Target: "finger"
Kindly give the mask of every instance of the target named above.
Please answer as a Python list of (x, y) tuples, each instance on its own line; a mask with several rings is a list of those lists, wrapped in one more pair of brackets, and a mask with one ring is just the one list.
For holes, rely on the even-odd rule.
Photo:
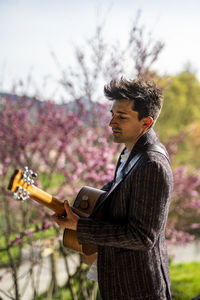
[(56, 225), (58, 225), (62, 228), (66, 227), (64, 226), (66, 221), (66, 219), (61, 217), (61, 216), (56, 215), (52, 217), (54, 222), (58, 224)]
[(69, 204), (67, 200), (65, 200), (64, 203), (64, 207), (66, 211), (66, 213), (70, 213), (71, 211), (70, 205)]

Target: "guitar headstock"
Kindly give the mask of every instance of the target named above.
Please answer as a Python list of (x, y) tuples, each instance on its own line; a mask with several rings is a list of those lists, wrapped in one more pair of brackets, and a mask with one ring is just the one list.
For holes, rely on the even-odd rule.
[(34, 183), (34, 179), (37, 178), (37, 174), (35, 173), (26, 166), (24, 169), (24, 171), (20, 170), (15, 170), (12, 176), (11, 177), (8, 187), (9, 190), (14, 193), (13, 195), (16, 200), (24, 201), (28, 199), (30, 196), (30, 194), (28, 190), (30, 185), (33, 185)]

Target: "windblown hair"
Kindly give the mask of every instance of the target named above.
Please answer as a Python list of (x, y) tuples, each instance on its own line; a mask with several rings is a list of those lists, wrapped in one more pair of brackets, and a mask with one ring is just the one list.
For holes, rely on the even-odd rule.
[(109, 84), (104, 86), (104, 93), (107, 98), (112, 101), (117, 100), (123, 101), (124, 100), (133, 101), (133, 110), (138, 112), (138, 119), (141, 120), (141, 119), (149, 116), (153, 118), (153, 124), (154, 124), (160, 113), (162, 107), (163, 101), (163, 97), (161, 89), (156, 86), (154, 82), (144, 81), (140, 79), (136, 80), (127, 80), (123, 77), (118, 80), (114, 79)]

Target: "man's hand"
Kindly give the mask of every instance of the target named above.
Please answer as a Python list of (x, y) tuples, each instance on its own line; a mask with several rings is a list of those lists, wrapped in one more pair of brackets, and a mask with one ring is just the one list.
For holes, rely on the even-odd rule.
[(77, 231), (77, 226), (79, 218), (79, 216), (73, 212), (69, 205), (68, 201), (66, 199), (64, 202), (64, 206), (66, 213), (66, 215), (62, 215), (62, 216), (55, 214), (52, 217), (55, 222), (62, 228), (65, 228)]

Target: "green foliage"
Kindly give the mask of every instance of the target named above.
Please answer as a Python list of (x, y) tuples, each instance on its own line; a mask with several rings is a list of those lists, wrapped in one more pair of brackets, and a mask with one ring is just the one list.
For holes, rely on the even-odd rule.
[[(0, 266), (7, 266), (9, 263), (9, 255), (7, 250), (6, 249), (6, 241), (5, 237), (1, 234), (0, 241)], [(54, 227), (52, 227), (47, 230), (35, 232), (32, 238), (33, 238), (34, 242), (41, 240), (45, 240), (49, 238), (53, 238), (56, 237), (57, 233), (55, 231)], [(11, 254), (14, 260), (18, 261), (20, 253), (20, 245), (14, 245), (10, 248)], [(23, 238), (23, 245), (25, 248), (27, 244), (28, 246), (30, 242), (29, 240), (25, 235)], [(15, 235), (14, 233), (10, 235), (10, 240), (16, 241), (15, 240), (17, 233)], [(34, 231), (34, 227), (31, 229)], [(38, 224), (39, 226), (42, 224)]]
[(195, 74), (184, 72), (176, 76), (171, 77), (171, 83), (165, 88), (164, 93), (164, 102), (162, 111), (157, 123), (157, 127), (162, 139), (166, 139), (168, 137), (176, 135), (186, 127), (194, 122), (199, 120), (200, 110), (200, 83), (195, 75)]
[(175, 167), (182, 165), (192, 166), (192, 168), (200, 168), (200, 133), (199, 129), (200, 125), (199, 121), (200, 111), (200, 83), (195, 74), (187, 72), (183, 72), (175, 76), (170, 77), (171, 82), (164, 90), (164, 102), (161, 114), (156, 124), (155, 128), (159, 135), (161, 140), (165, 144), (172, 140), (177, 140), (176, 144), (177, 150), (175, 158), (172, 162), (172, 166)]
[(173, 262), (170, 266), (170, 272), (172, 284), (171, 290), (172, 289), (173, 300), (189, 300), (194, 297), (200, 294), (200, 286), (199, 282), (200, 274), (200, 262), (190, 262), (192, 263), (187, 263), (173, 264)]
[[(55, 295), (54, 293), (53, 299), (56, 300), (70, 300), (71, 298), (70, 292), (69, 289), (65, 288), (60, 289)], [(37, 300), (52, 300), (52, 298), (47, 296), (48, 295), (43, 294), (39, 296), (38, 295)]]
[(183, 146), (181, 150), (181, 158), (179, 154), (178, 156), (179, 164), (187, 164), (192, 166), (195, 168), (200, 168), (200, 122), (198, 121), (196, 122), (195, 122), (187, 128), (186, 136), (185, 141), (182, 146)]
[[(1, 267), (6, 266), (8, 265), (10, 260), (9, 259), (9, 255), (8, 251), (4, 251), (0, 252), (0, 265)], [(18, 246), (14, 246), (10, 249), (12, 257), (17, 261), (19, 257), (20, 251), (20, 247)], [(4, 248), (5, 244), (5, 239), (1, 238), (1, 245), (2, 247), (0, 248)]]
[(51, 187), (51, 189), (55, 188), (56, 186), (56, 188), (61, 185), (65, 182), (65, 176), (64, 178), (63, 174), (57, 173), (52, 176), (52, 174), (42, 173), (41, 171), (39, 178), (41, 184), (43, 189)]

